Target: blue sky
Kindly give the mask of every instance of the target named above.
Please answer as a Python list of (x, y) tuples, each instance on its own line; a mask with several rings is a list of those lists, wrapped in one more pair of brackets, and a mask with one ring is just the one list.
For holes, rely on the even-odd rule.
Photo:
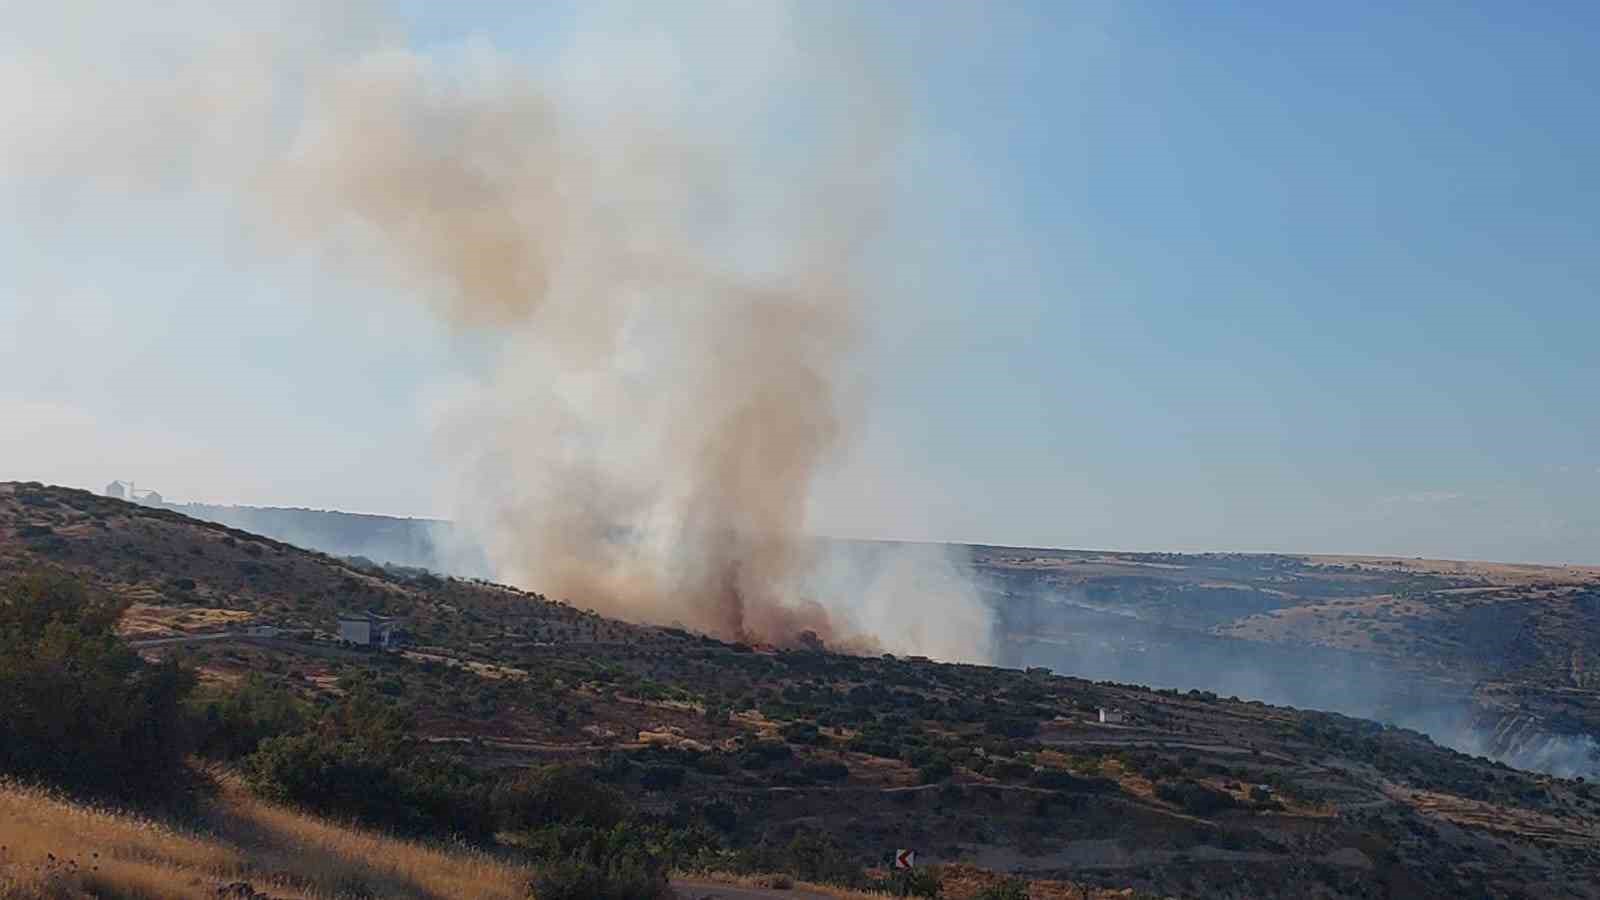
[[(900, 290), (873, 310), (869, 413), (857, 448), (825, 475), (812, 501), (815, 528), (846, 535), (1140, 549), (1358, 552), (1600, 564), (1600, 119), (1600, 11), (1592, 4), (1040, 4), (812, 6), (803, 23), (863, 41), (904, 104), (907, 122), (895, 169), (902, 247), (884, 274)], [(426, 448), (429, 404), (477, 365), (473, 340), (438, 330), (423, 313), (324, 300), (375, 290), (312, 259), (254, 260), (223, 200), (189, 196), (176, 203), (102, 196), (35, 174), (6, 183), (20, 215), (1, 227), (0, 331), (0, 476), (93, 485), (129, 477), (181, 498), (439, 513), (439, 464)], [(422, 53), (448, 55), (468, 41), (490, 44), (538, 69), (570, 50), (574, 31), (612, 27), (625, 13), (488, 2), (395, 5), (394, 21)], [(685, 6), (697, 42), (688, 67), (710, 81), (739, 77), (717, 50), (740, 45), (739, 18)], [(128, 52), (114, 18), (96, 39)], [(30, 102), (16, 91), (0, 100), (12, 114)]]

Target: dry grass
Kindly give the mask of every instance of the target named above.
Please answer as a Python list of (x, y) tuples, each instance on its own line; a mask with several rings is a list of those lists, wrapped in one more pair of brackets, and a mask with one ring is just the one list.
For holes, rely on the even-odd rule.
[(117, 896), (186, 898), (206, 896), (198, 885), (224, 880), (245, 869), (245, 859), (237, 850), (139, 817), (67, 802), (36, 789), (0, 784), (0, 898), (57, 897), (85, 897), (108, 890)]
[(466, 896), (494, 900), (526, 897), (532, 872), (473, 849), (436, 847), (340, 826), (257, 801), (226, 782), (221, 796), (203, 812), (211, 833), (188, 833), (141, 817), (65, 801), (41, 790), (0, 783), (0, 899), (114, 897), (151, 900), (215, 898), (218, 886), (242, 880), (277, 897), (311, 900), (359, 895), (436, 900)]
[(217, 631), (242, 625), (254, 619), (256, 614), (248, 611), (212, 608), (182, 607), (135, 602), (125, 611), (118, 630), (127, 638), (156, 638), (203, 632)]
[(775, 874), (739, 874), (719, 872), (679, 873), (673, 877), (673, 883), (690, 888), (708, 885), (724, 885), (744, 888), (777, 890), (822, 896), (839, 900), (879, 900), (893, 895), (883, 893), (854, 890), (837, 886), (797, 880), (785, 875)]
[(321, 887), (361, 884), (380, 896), (438, 898), (525, 898), (533, 872), (471, 848), (442, 848), (340, 826), (254, 800), (242, 803), (230, 802), (228, 813), (234, 820), (224, 825), (237, 833), (251, 834), (270, 851), (265, 855), (287, 872)]
[[(813, 895), (843, 900), (878, 900), (895, 895), (794, 880), (782, 875), (745, 875), (697, 872), (681, 874), (673, 879), (675, 883), (691, 889), (696, 886), (725, 885), (746, 888), (774, 888), (804, 896)], [(985, 891), (1005, 881), (1007, 876), (965, 864), (953, 863), (933, 866), (941, 881), (941, 896), (951, 900), (973, 900)], [(1031, 879), (1029, 883), (1029, 900), (1126, 900), (1139, 896), (1133, 889), (1089, 886), (1068, 881)], [(881, 877), (888, 874), (882, 870), (871, 873)]]

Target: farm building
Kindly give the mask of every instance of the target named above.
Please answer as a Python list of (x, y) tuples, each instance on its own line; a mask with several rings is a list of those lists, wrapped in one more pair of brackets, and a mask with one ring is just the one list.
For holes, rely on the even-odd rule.
[(1125, 720), (1125, 715), (1121, 710), (1102, 707), (1098, 711), (1098, 722), (1102, 724), (1122, 724)]
[(393, 618), (366, 612), (353, 614), (341, 614), (338, 620), (338, 637), (341, 642), (361, 646), (382, 647), (386, 648), (396, 643), (401, 634)]

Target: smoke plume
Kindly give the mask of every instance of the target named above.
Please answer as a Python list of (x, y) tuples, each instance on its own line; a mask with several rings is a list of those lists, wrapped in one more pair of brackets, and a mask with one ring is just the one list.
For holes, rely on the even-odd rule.
[[(377, 19), (350, 14), (307, 28), (297, 7), (270, 21), (206, 18), (211, 46), (169, 56), (141, 77), (97, 77), (87, 89), (60, 55), (35, 60), (63, 101), (101, 95), (100, 108), (133, 104), (109, 125), (139, 150), (115, 163), (30, 153), (83, 184), (171, 188), (174, 177), (217, 195), (276, 259), (312, 256), (341, 275), (381, 283), (393, 303), (425, 303), (460, 336), (469, 361), (460, 383), (438, 393), (431, 414), (458, 517), (485, 544), (498, 577), (619, 617), (691, 625), (728, 638), (787, 644), (810, 632), (832, 646), (926, 650), (919, 638), (875, 636), (891, 609), (964, 626), (934, 641), (941, 656), (986, 657), (988, 611), (946, 559), (839, 566), (807, 532), (807, 503), (818, 475), (847, 448), (862, 424), (865, 331), (885, 280), (878, 268), (882, 231), (894, 221), (890, 171), (900, 117), (890, 89), (845, 22), (801, 16), (802, 7), (710, 7), (664, 22), (640, 9), (580, 35), (552, 66), (531, 67), (480, 40), (449, 49), (413, 50)], [(100, 125), (65, 128), (80, 148)]]

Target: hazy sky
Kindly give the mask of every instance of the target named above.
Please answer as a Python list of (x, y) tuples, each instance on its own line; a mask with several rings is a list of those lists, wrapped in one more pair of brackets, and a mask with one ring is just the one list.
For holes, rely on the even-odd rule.
[[(1600, 564), (1600, 93), (1600, 8), (1592, 4), (1060, 4), (809, 5), (803, 23), (863, 44), (903, 106), (890, 253), (862, 370), (871, 385), (864, 434), (815, 491), (812, 527), (832, 534), (1105, 548), (1335, 551)], [(172, 192), (121, 190), (92, 163), (138, 130), (142, 109), (94, 91), (236, 25), (211, 15), (154, 20), (91, 5), (0, 3), (11, 34), (0, 40), (0, 188), (13, 214), (0, 219), (0, 476), (92, 487), (129, 477), (172, 498), (443, 515), (451, 493), (432, 428), (439, 407), (484, 366), (481, 339), (441, 328), (420, 305), (376, 302), (385, 289), (321, 254), (261, 254), (226, 196), (187, 187), (186, 158), (150, 160)], [(685, 6), (669, 15), (539, 4), (411, 2), (385, 8), (412, 48), (446, 59), (488, 45), (574, 85), (670, 82), (710, 103), (734, 102), (771, 28), (801, 27), (768, 7)], [(28, 73), (39, 60), (66, 60), (95, 79), (60, 91)], [(321, 20), (298, 39), (335, 45), (349, 36)], [(293, 11), (250, 26), (294, 31)], [(782, 149), (781, 129), (748, 139)]]

